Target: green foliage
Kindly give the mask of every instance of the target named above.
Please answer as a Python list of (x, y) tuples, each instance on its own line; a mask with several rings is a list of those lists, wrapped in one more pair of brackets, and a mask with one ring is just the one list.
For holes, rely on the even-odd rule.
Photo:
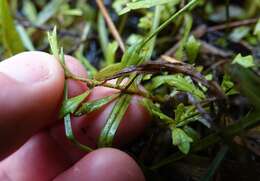
[(65, 100), (62, 105), (60, 112), (60, 117), (64, 117), (66, 115), (71, 113), (71, 114), (75, 112), (80, 105), (86, 98), (89, 95), (90, 91), (87, 91), (75, 97)]
[(255, 66), (253, 56), (249, 55), (250, 56), (244, 56), (244, 57), (240, 54), (238, 54), (233, 61), (232, 64), (238, 64), (246, 68), (249, 68)]
[(164, 122), (167, 125), (176, 125), (176, 124), (175, 120), (168, 116), (163, 113), (158, 106), (155, 105), (151, 100), (147, 99), (142, 99), (141, 104), (142, 102), (142, 105), (146, 107), (146, 108), (150, 113), (150, 114)]
[(250, 31), (250, 28), (246, 26), (242, 26), (244, 27), (235, 28), (231, 33), (229, 36), (230, 39), (235, 42), (238, 42), (248, 35)]
[[(70, 114), (66, 114), (65, 116), (64, 114), (64, 119), (65, 131), (66, 137), (73, 143), (77, 146), (83, 151), (89, 152), (93, 150), (89, 147), (78, 142), (73, 133), (71, 122)], [(67, 83), (65, 83), (64, 94), (64, 102), (66, 102), (68, 98), (68, 88)]]
[(1, 0), (0, 3), (0, 23), (1, 41), (4, 48), (5, 53), (5, 57), (9, 57), (18, 53), (22, 52), (24, 49), (22, 42), (16, 30), (15, 24), (12, 17), (7, 1), (8, 0)]
[(227, 96), (236, 94), (240, 93), (235, 89), (234, 84), (235, 86), (234, 82), (231, 81), (231, 77), (227, 74), (226, 73), (223, 77), (223, 79), (221, 85), (222, 90), (224, 91)]
[(127, 109), (131, 100), (131, 96), (127, 95), (121, 95), (121, 96), (117, 101), (107, 120), (107, 122), (103, 129), (100, 135), (98, 145), (99, 147), (103, 147), (105, 146), (107, 147), (112, 146), (112, 142), (117, 129), (121, 121), (124, 116)]
[(28, 34), (23, 26), (18, 25), (16, 26), (17, 30), (17, 31), (20, 37), (24, 47), (28, 50), (33, 51), (35, 50), (35, 48)]
[(184, 154), (188, 154), (190, 149), (190, 143), (194, 142), (193, 141), (192, 138), (187, 135), (183, 130), (179, 128), (174, 128), (173, 126), (172, 131), (172, 141), (173, 145), (179, 146), (178, 147), (182, 153), (183, 152)]
[(179, 46), (175, 54), (176, 59), (181, 60), (183, 59), (184, 53), (184, 48), (187, 42), (192, 26), (193, 21), (192, 17), (188, 14), (186, 14), (185, 17), (185, 21), (184, 30), (181, 41), (180, 40)]
[(148, 85), (148, 89), (151, 90), (153, 90), (164, 84), (166, 84), (168, 85), (176, 88), (176, 90), (181, 91), (188, 92), (195, 96), (198, 100), (205, 98), (205, 96), (203, 92), (192, 83), (189, 77), (180, 75), (165, 75), (163, 76), (157, 76), (152, 79), (152, 83)]
[(92, 101), (88, 101), (88, 102), (82, 104), (80, 108), (76, 111), (74, 115), (76, 116), (80, 116), (84, 114), (87, 114), (96, 110), (97, 110), (107, 104), (115, 99), (120, 95), (118, 94), (114, 94), (116, 95), (109, 96), (96, 100)]
[(98, 72), (95, 75), (95, 79), (100, 81), (103, 80), (104, 80), (110, 77), (115, 74), (121, 70), (122, 70), (123, 66), (122, 63), (117, 63), (109, 65), (102, 69)]
[(185, 48), (187, 55), (189, 63), (192, 63), (190, 64), (194, 63), (194, 62), (196, 59), (198, 55), (200, 49), (201, 43), (197, 40), (195, 38), (192, 34), (188, 39), (186, 43)]
[(118, 43), (116, 41), (112, 41), (114, 42), (109, 43), (107, 47), (105, 52), (107, 53), (105, 53), (106, 65), (108, 65), (113, 64), (115, 61), (116, 52), (118, 48)]
[(63, 0), (51, 0), (38, 15), (35, 21), (36, 25), (41, 25), (48, 21), (55, 13), (57, 13), (62, 4), (66, 1)]
[(169, 3), (174, 0), (139, 0), (141, 1), (131, 2), (127, 3), (125, 8), (124, 8), (119, 12), (119, 16), (120, 15), (124, 14), (132, 10), (140, 9), (145, 8), (151, 8), (151, 7), (160, 5), (164, 4)]

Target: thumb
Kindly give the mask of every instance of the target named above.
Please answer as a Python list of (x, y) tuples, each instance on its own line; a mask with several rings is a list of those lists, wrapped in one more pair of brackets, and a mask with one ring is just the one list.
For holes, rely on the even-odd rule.
[(54, 57), (46, 53), (38, 52), (25, 52), (10, 58), (0, 63), (0, 143), (0, 160), (17, 149), (20, 146), (31, 136), (40, 129), (49, 125), (55, 120), (54, 116), (57, 109), (62, 98), (64, 82), (64, 75), (63, 70), (59, 63), (55, 59)]

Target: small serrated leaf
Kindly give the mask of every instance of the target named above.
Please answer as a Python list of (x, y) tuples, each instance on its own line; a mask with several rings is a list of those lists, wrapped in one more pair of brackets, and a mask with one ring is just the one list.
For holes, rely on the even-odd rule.
[(187, 135), (182, 129), (178, 128), (172, 128), (172, 143), (177, 146), (178, 146), (179, 150), (185, 154), (189, 154), (188, 153), (190, 149), (190, 143), (193, 142), (192, 138)]
[(252, 55), (244, 56), (240, 55), (242, 54), (238, 54), (233, 61), (232, 64), (238, 64), (246, 68), (249, 68), (255, 66), (253, 57)]

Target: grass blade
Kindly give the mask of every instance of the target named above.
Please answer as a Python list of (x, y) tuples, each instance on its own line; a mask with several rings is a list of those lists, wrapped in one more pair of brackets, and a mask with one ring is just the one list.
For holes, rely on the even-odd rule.
[(212, 177), (221, 163), (227, 153), (229, 149), (228, 146), (223, 146), (220, 151), (219, 151), (217, 155), (211, 164), (208, 170), (208, 171), (207, 175), (203, 178), (202, 177), (201, 181), (210, 181)]

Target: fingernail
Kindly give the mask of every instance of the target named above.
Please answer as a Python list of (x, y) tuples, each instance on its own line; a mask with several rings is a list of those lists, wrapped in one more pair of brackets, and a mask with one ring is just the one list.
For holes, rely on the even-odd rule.
[(52, 56), (46, 53), (40, 52), (24, 52), (10, 58), (0, 63), (0, 72), (3, 73), (9, 77), (16, 80), (16, 81), (27, 84), (33, 84), (44, 81), (45, 80), (49, 78), (50, 74), (49, 62), (48, 61), (53, 58)]

